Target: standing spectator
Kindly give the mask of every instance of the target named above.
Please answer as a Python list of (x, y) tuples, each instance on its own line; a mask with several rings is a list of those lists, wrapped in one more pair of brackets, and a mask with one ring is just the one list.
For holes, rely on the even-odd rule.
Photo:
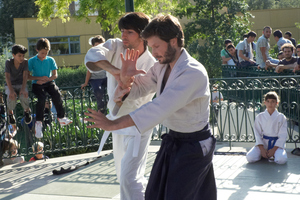
[(290, 40), (283, 38), (281, 30), (277, 30), (279, 29), (275, 30), (273, 34), (274, 38), (277, 43), (278, 49), (278, 51), (280, 51), (282, 46), (286, 43), (288, 43), (292, 44), (292, 42)]
[(228, 51), (227, 53), (226, 47), (230, 44), (232, 44), (232, 41), (230, 39), (226, 39), (224, 42), (225, 48), (222, 50), (221, 51), (222, 64), (223, 64), (227, 65), (229, 60), (231, 60), (231, 56), (230, 58)]
[(55, 60), (51, 57), (47, 56), (50, 49), (50, 41), (46, 38), (41, 38), (37, 41), (36, 48), (38, 54), (28, 60), (29, 71), (33, 74), (29, 75), (29, 80), (33, 80), (32, 83), (32, 91), (38, 99), (36, 106), (36, 112), (35, 135), (38, 139), (43, 137), (42, 128), (42, 124), (44, 115), (44, 111), (46, 98), (46, 91), (50, 95), (57, 111), (58, 120), (61, 126), (67, 125), (73, 122), (65, 117), (65, 111), (64, 111), (62, 98), (59, 89), (56, 85), (54, 81), (57, 77), (57, 66)]
[(293, 37), (292, 39), (292, 33), (290, 31), (286, 31), (288, 32), (285, 32), (284, 38), (290, 40), (294, 46), (295, 48), (296, 46), (296, 41)]
[(288, 135), (287, 130), (287, 124), (286, 117), (281, 113), (277, 112), (277, 107), (279, 103), (279, 98), (276, 92), (272, 91), (267, 93), (264, 97), (264, 103), (266, 107), (265, 111), (257, 115), (255, 121), (254, 130), (256, 142), (255, 146), (247, 153), (246, 157), (248, 162), (250, 163), (258, 161), (263, 157), (278, 164), (285, 164), (287, 161), (287, 155), (285, 149), (285, 145), (286, 139)]
[(242, 43), (239, 44), (237, 48), (238, 52), (239, 62), (241, 66), (252, 66), (256, 65), (256, 63), (253, 59), (253, 56), (252, 41), (253, 43), (256, 37), (256, 33), (254, 31), (250, 31), (247, 35), (247, 38), (244, 39)]
[[(106, 112), (106, 108), (105, 110), (106, 104), (108, 102), (103, 101), (105, 100), (105, 95), (107, 83), (106, 72), (107, 71), (103, 70), (97, 73), (92, 73), (88, 70), (87, 69), (86, 80), (85, 78), (85, 83), (81, 85), (81, 89), (83, 89), (89, 84), (90, 84), (94, 91), (94, 95), (95, 95), (97, 101), (97, 105), (98, 111), (100, 111), (105, 114)], [(102, 36), (98, 35), (91, 39), (91, 43), (93, 47), (105, 42), (105, 40)]]
[(271, 63), (278, 64), (279, 62), (279, 60), (271, 58), (269, 54), (270, 45), (269, 43), (269, 39), (272, 33), (272, 28), (268, 26), (265, 26), (263, 29), (263, 34), (257, 41), (256, 46), (257, 44), (256, 51), (256, 62), (259, 66), (261, 68), (265, 68), (266, 66), (266, 62), (268, 59)]
[(5, 76), (6, 80), (5, 87), (5, 92), (7, 96), (7, 105), (9, 124), (16, 125), (16, 121), (13, 112), (16, 106), (17, 99), (17, 95), (19, 95), (20, 101), (25, 113), (25, 123), (28, 124), (31, 122), (32, 118), (30, 113), (28, 93), (27, 87), (28, 69), (28, 61), (24, 57), (27, 50), (23, 45), (16, 44), (12, 47), (12, 51), (13, 59), (6, 60), (5, 67)]

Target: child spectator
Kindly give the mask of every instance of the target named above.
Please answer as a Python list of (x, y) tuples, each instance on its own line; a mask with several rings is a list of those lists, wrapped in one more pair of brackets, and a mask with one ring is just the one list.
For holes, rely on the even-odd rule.
[(226, 47), (230, 44), (232, 44), (232, 41), (230, 39), (226, 39), (224, 42), (225, 48), (222, 50), (221, 51), (222, 64), (228, 65), (226, 64), (228, 64), (227, 62), (231, 59), (228, 52), (226, 51)]
[[(95, 73), (90, 73), (87, 69), (86, 80), (85, 78), (85, 83), (81, 85), (81, 89), (84, 89), (88, 84), (89, 83), (93, 89), (94, 90), (94, 94), (96, 98), (98, 111), (101, 111), (104, 115), (106, 111), (105, 107), (107, 102), (104, 101), (105, 89), (107, 85), (106, 71), (104, 70), (99, 71), (101, 72)], [(98, 35), (91, 39), (91, 43), (93, 47), (105, 42), (105, 40), (102, 36)]]
[(4, 142), (4, 147), (2, 148), (9, 151), (7, 152), (6, 152), (4, 156), (7, 157), (13, 156), (10, 158), (4, 158), (3, 160), (3, 164), (5, 165), (12, 164), (21, 163), (25, 162), (23, 156), (18, 156), (18, 153), (19, 145), (17, 141), (13, 139), (8, 139), (6, 138)]
[(277, 108), (279, 102), (279, 98), (276, 92), (272, 91), (265, 94), (264, 99), (264, 103), (266, 107), (265, 111), (257, 115), (255, 121), (254, 130), (256, 142), (256, 145), (247, 153), (246, 157), (249, 163), (259, 161), (262, 157), (270, 160), (270, 161), (274, 160), (277, 164), (285, 164), (287, 161), (287, 155), (285, 149), (285, 143), (288, 135), (287, 130), (287, 123), (286, 118), (283, 114), (278, 112), (276, 108)]
[(28, 93), (27, 88), (28, 66), (28, 61), (24, 57), (27, 50), (23, 45), (15, 44), (12, 48), (12, 52), (13, 58), (6, 61), (5, 66), (5, 76), (6, 80), (5, 87), (5, 92), (7, 96), (7, 100), (8, 118), (9, 124), (14, 125), (16, 124), (16, 121), (13, 112), (16, 106), (17, 96), (18, 95), (25, 114), (25, 121), (28, 125), (32, 120), (30, 112), (29, 103)]
[(33, 74), (29, 75), (29, 79), (32, 80), (32, 91), (38, 99), (36, 106), (36, 112), (35, 135), (38, 139), (43, 137), (42, 128), (42, 124), (44, 113), (45, 104), (46, 98), (46, 91), (50, 95), (55, 106), (57, 110), (57, 114), (58, 120), (61, 126), (67, 125), (73, 122), (65, 117), (65, 112), (63, 107), (63, 103), (59, 89), (56, 85), (54, 81), (57, 77), (57, 66), (55, 60), (51, 57), (47, 56), (50, 49), (50, 43), (48, 39), (44, 38), (40, 38), (36, 45), (36, 49), (38, 53), (37, 55), (29, 59), (28, 63), (29, 71)]
[(43, 151), (44, 146), (42, 142), (37, 142), (32, 145), (32, 149), (35, 154), (35, 156), (30, 159), (29, 162), (39, 160), (41, 160), (45, 158), (45, 159), (49, 159), (49, 157), (47, 156), (45, 157), (43, 153), (44, 149)]

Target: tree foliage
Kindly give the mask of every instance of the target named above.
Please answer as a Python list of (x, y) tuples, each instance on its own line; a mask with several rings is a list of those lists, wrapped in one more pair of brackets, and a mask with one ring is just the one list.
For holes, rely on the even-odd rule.
[(274, 8), (278, 9), (281, 8), (300, 8), (300, 1), (298, 0), (275, 0), (275, 4)]
[(249, 10), (255, 10), (270, 9), (274, 8), (275, 4), (275, 0), (248, 0), (246, 1), (249, 7)]
[(12, 42), (14, 41), (14, 25), (13, 18), (20, 18), (35, 17), (37, 16), (38, 8), (34, 3), (35, 0), (0, 0), (0, 22), (1, 20), (0, 27), (0, 34), (3, 38), (4, 41), (2, 41), (3, 43)]
[[(192, 55), (200, 61), (206, 68), (210, 77), (219, 77), (221, 70), (221, 63), (220, 52), (224, 46), (224, 40), (228, 38), (232, 40), (236, 45), (242, 38), (243, 34), (249, 31), (250, 24), (249, 19), (252, 15), (247, 10), (247, 5), (244, 0), (194, 0), (194, 3), (190, 3), (183, 9), (177, 10), (176, 14), (181, 17), (186, 17), (191, 20), (185, 26), (184, 32), (188, 50), (192, 53)], [(204, 40), (204, 45), (199, 45), (199, 39)]]
[[(111, 31), (112, 34), (118, 31), (117, 23), (120, 16), (125, 13), (125, 0), (79, 0), (79, 10), (75, 14), (78, 20), (85, 19), (88, 24), (92, 20), (88, 17), (98, 11), (96, 22), (100, 24), (102, 29)], [(53, 17), (57, 17), (61, 18), (63, 22), (68, 21), (70, 16), (69, 5), (75, 0), (58, 0), (54, 1), (44, 0), (36, 0), (36, 4), (38, 5), (40, 9), (38, 15), (38, 20), (43, 22), (44, 26), (48, 25)], [(163, 0), (157, 0), (153, 1), (145, 0), (135, 0), (134, 3), (135, 11), (143, 12), (151, 16), (155, 15), (160, 12), (164, 12), (171, 11), (177, 7), (177, 1)], [(184, 0), (178, 0), (181, 1), (186, 1)]]

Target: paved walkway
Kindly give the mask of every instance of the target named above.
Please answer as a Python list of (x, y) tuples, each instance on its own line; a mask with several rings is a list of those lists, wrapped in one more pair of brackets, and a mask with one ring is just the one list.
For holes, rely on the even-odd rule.
[[(114, 167), (113, 159), (111, 150), (102, 153), (100, 159), (96, 153), (91, 153), (50, 159), (46, 161), (41, 161), (12, 165), (7, 166), (0, 168), (0, 199), (11, 200), (76, 200), (119, 200), (119, 186), (117, 182)], [(300, 200), (300, 156), (295, 156), (288, 154), (289, 159), (287, 165), (278, 165), (264, 160), (251, 165), (246, 162), (245, 156), (241, 155), (215, 155), (213, 160), (216, 179), (218, 190), (218, 200), (265, 200), (270, 199), (275, 200), (279, 199), (296, 200)], [(216, 152), (245, 152), (252, 146), (240, 147), (233, 146), (231, 150), (223, 143), (219, 143), (216, 148)], [(150, 145), (150, 149), (147, 165), (146, 175), (149, 176), (159, 145)], [(52, 170), (72, 166), (84, 164), (89, 161), (91, 163), (72, 172), (60, 175), (53, 175)], [(288, 152), (292, 150), (288, 148)]]

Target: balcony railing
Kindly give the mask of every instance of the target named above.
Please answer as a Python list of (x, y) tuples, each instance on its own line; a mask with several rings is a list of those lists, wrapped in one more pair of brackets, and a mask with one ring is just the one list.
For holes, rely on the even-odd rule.
[[(299, 110), (300, 86), (300, 76), (296, 75), (281, 76), (270, 74), (270, 76), (242, 77), (233, 77), (228, 73), (229, 78), (210, 79), (211, 94), (214, 92), (220, 92), (223, 96), (223, 101), (219, 97), (219, 102), (211, 105), (209, 122), (213, 133), (219, 141), (228, 142), (230, 146), (232, 142), (255, 142), (253, 126), (256, 115), (264, 110), (262, 103), (263, 95), (269, 91), (276, 91), (281, 98), (278, 110), (286, 115), (288, 122), (288, 143), (295, 143), (299, 142), (299, 132), (300, 114)], [(50, 125), (44, 125), (43, 132), (44, 136), (41, 140), (44, 144), (44, 149), (46, 154), (52, 156), (58, 156), (74, 154), (97, 150), (100, 141), (103, 134), (103, 130), (97, 129), (87, 129), (86, 126), (90, 123), (83, 123), (84, 113), (88, 108), (97, 109), (95, 98), (90, 87), (83, 91), (78, 87), (70, 87), (68, 88), (61, 88), (62, 95), (67, 117), (74, 121), (71, 125), (64, 127), (60, 126), (55, 116), (55, 112), (51, 114), (50, 121)], [(33, 156), (32, 144), (38, 140), (34, 136), (34, 122), (29, 126), (22, 122), (23, 112), (21, 105), (18, 104), (14, 114), (17, 116), (17, 124), (18, 130), (15, 138), (20, 144), (19, 155), (25, 156), (26, 161)], [(160, 136), (169, 130), (160, 124), (153, 130), (152, 140), (160, 140)], [(35, 105), (37, 100), (30, 92), (30, 96), (32, 113), (35, 113)], [(105, 144), (106, 149), (112, 148), (112, 142), (110, 137)], [(235, 74), (239, 71), (230, 68), (230, 73)], [(225, 69), (223, 75), (227, 73)], [(108, 101), (106, 97), (103, 101)], [(248, 72), (242, 72), (248, 74)]]

